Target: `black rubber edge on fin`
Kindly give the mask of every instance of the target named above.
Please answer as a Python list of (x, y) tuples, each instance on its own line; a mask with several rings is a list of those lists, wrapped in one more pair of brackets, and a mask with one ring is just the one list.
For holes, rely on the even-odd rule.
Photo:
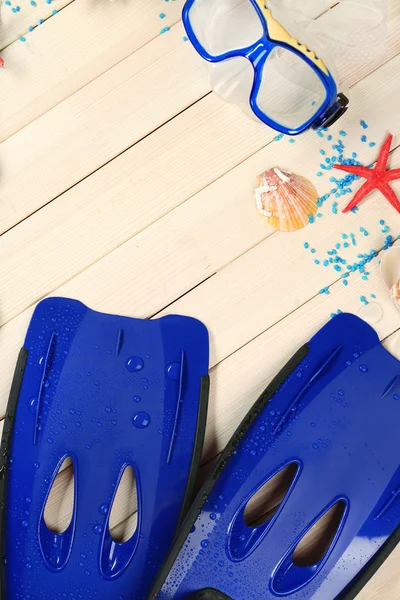
[(185, 518), (188, 512), (193, 500), (195, 486), (200, 464), (203, 449), (205, 434), (208, 409), (208, 404), (210, 384), (210, 377), (207, 375), (202, 377), (200, 383), (199, 402), (197, 424), (195, 439), (190, 469), (185, 492), (178, 521), (177, 530), (178, 530)]
[[(153, 600), (157, 597), (168, 574), (192, 527), (209, 496), (217, 480), (244, 436), (256, 418), (287, 378), (305, 357), (310, 350), (307, 344), (299, 349), (267, 387), (252, 407), (236, 430), (220, 456), (215, 467), (200, 490), (175, 537), (172, 547), (158, 574), (148, 595), (146, 600)], [(189, 596), (190, 600), (230, 600), (228, 596), (221, 595), (220, 591), (207, 588)], [(198, 596), (199, 593), (207, 595)]]
[(362, 589), (375, 574), (399, 543), (400, 541), (400, 525), (397, 528), (374, 556), (353, 580), (349, 584), (334, 600), (353, 600), (359, 594)]
[(187, 596), (184, 600), (232, 600), (231, 598), (212, 588), (205, 588)]
[(8, 464), (8, 456), (11, 443), (15, 414), (28, 355), (28, 351), (24, 347), (20, 350), (11, 386), (10, 393), (5, 416), (0, 451), (0, 600), (5, 600), (6, 596), (5, 589), (5, 559), (4, 555), (5, 549), (5, 529), (6, 507), (7, 478)]

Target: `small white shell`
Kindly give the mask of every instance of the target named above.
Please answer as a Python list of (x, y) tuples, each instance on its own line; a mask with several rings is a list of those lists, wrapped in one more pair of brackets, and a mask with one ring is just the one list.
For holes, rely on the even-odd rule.
[(391, 289), (396, 282), (400, 279), (400, 246), (393, 246), (385, 251), (382, 256), (380, 268), (382, 277), (387, 287)]
[(316, 215), (317, 209), (318, 193), (314, 186), (308, 179), (277, 167), (275, 167), (259, 175), (255, 192), (256, 206), (260, 213), (266, 217), (269, 224), (273, 227), (282, 231), (294, 231), (303, 227), (309, 223), (309, 217)]
[(386, 285), (390, 291), (390, 295), (397, 308), (400, 308), (400, 246), (393, 246), (385, 251), (381, 260), (381, 264), (380, 268), (382, 277)]

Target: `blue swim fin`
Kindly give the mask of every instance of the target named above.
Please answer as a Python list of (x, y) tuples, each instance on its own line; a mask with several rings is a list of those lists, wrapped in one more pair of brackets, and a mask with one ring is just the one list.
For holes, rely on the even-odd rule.
[(264, 392), (238, 428), (191, 508), (148, 597), (163, 600), (328, 600), (350, 600), (356, 595), (398, 543), (400, 535), (400, 362), (384, 349), (373, 329), (363, 321), (349, 313), (334, 318), (300, 349)]
[[(5, 422), (0, 462), (1, 550), (1, 600), (143, 600), (171, 545), (177, 526), (189, 507), (203, 443), (208, 397), (208, 336), (206, 328), (198, 321), (186, 317), (170, 316), (148, 321), (94, 312), (75, 300), (51, 298), (41, 302), (34, 312), (18, 362)], [(70, 523), (62, 533), (49, 530), (44, 515), (46, 503), (61, 465), (67, 457), (72, 460), (74, 479), (74, 501)], [(109, 526), (109, 518), (121, 476), (128, 467), (134, 470), (137, 498), (137, 524), (133, 535), (123, 543), (115, 540)]]

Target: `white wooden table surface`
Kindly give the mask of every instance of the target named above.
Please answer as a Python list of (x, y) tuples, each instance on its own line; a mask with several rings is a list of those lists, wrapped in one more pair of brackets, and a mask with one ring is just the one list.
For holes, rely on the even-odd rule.
[[(321, 148), (328, 151), (344, 129), (345, 156), (355, 151), (363, 164), (371, 163), (389, 130), (395, 135), (390, 165), (400, 168), (400, 0), (392, 0), (387, 51), (378, 64), (346, 67), (345, 83), (350, 89), (351, 107), (345, 117), (331, 129), (332, 143), (310, 131), (290, 144), (287, 138), (273, 142), (276, 133), (247, 119), (236, 107), (226, 105), (210, 92), (208, 76), (189, 42), (183, 42), (184, 31), (180, 19), (183, 0), (53, 0), (51, 4), (38, 0), (34, 11), (26, 1), (17, 17), (3, 4), (0, 46), (5, 67), (0, 73), (0, 357), (0, 414), (3, 418), (16, 358), (34, 305), (47, 294), (76, 297), (94, 309), (146, 318), (172, 312), (193, 315), (206, 323), (211, 337), (211, 392), (204, 461), (216, 456), (254, 400), (283, 364), (337, 310), (356, 312), (361, 308), (360, 296), (375, 294), (384, 314), (376, 328), (385, 345), (400, 358), (400, 315), (392, 305), (379, 274), (379, 257), (368, 264), (369, 281), (352, 272), (346, 288), (335, 270), (314, 264), (347, 233), (354, 231), (358, 246), (348, 248), (346, 258), (356, 262), (358, 253), (381, 249), (386, 236), (379, 221), (384, 219), (394, 237), (400, 234), (400, 217), (379, 193), (372, 194), (356, 214), (340, 214), (350, 195), (338, 199), (338, 215), (332, 213), (332, 197), (321, 208), (322, 217), (299, 232), (286, 234), (270, 229), (256, 211), (253, 195), (257, 173), (276, 165), (311, 178), (321, 195), (331, 191), (330, 170), (318, 178)], [(399, 548), (359, 595), (359, 600), (396, 600), (400, 597)], [(58, 477), (53, 519), (60, 524), (65, 520), (71, 481), (68, 468)], [(112, 523), (118, 531), (134, 520), (135, 508), (129, 500), (130, 487), (126, 484)], [(40, 17), (45, 22), (31, 32), (26, 31)], [(315, 254), (304, 248), (305, 241), (317, 250)], [(360, 118), (370, 125), (363, 131)], [(168, 26), (170, 30), (160, 36), (161, 28)], [(318, 292), (329, 286), (329, 295)], [(393, 186), (400, 193), (400, 181)]]

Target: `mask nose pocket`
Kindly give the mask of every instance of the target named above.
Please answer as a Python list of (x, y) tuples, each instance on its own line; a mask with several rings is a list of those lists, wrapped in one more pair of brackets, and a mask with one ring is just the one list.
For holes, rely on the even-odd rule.
[(248, 103), (254, 80), (254, 70), (249, 60), (243, 57), (235, 57), (219, 63), (215, 63), (209, 66), (211, 77), (211, 84), (216, 94), (226, 102), (238, 104)]

